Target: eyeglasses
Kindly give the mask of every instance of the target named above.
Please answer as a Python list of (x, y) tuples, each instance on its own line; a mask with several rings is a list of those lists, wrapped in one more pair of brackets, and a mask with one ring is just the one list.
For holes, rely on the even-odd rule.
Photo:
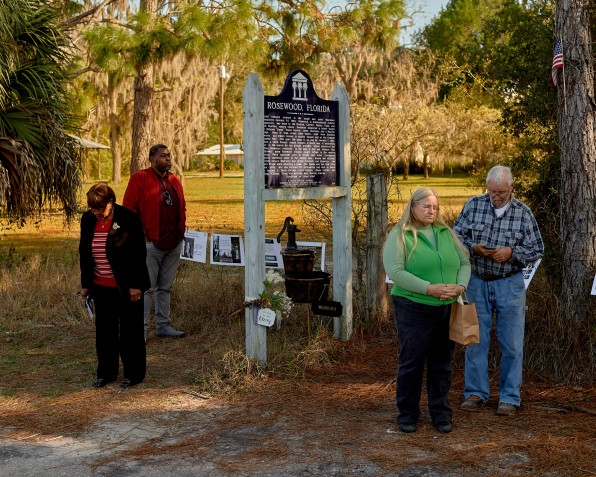
[(165, 197), (165, 201), (166, 205), (171, 206), (173, 205), (173, 202), (171, 197), (169, 191), (164, 191), (162, 195)]
[(415, 204), (423, 208), (427, 212), (431, 210), (433, 211), (437, 211), (439, 210), (439, 206), (431, 205), (417, 203)]
[(91, 208), (90, 206), (89, 211), (90, 211), (94, 214), (98, 214), (103, 213), (106, 209), (108, 207), (98, 208), (100, 209)]

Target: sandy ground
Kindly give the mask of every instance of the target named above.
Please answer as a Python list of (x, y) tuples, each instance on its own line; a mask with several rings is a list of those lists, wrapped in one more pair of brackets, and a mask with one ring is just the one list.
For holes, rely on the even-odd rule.
[[(307, 370), (301, 378), (283, 379), (263, 377), (229, 398), (204, 395), (184, 384), (179, 374), (170, 373), (168, 380), (155, 369), (142, 384), (122, 391), (116, 384), (97, 390), (89, 387), (45, 401), (38, 396), (20, 393), (0, 399), (0, 475), (5, 476), (215, 476), (405, 476), (596, 476), (596, 391), (592, 388), (573, 388), (528, 378), (523, 390), (523, 406), (513, 418), (496, 416), (496, 396), (483, 408), (474, 412), (461, 411), (462, 371), (456, 369), (450, 398), (454, 409), (454, 432), (444, 435), (432, 428), (423, 397), (421, 419), (416, 434), (402, 434), (397, 428), (394, 398), (395, 342), (383, 338), (345, 349), (335, 361)], [(150, 355), (165, 350), (179, 358), (180, 370), (192, 349), (192, 338), (172, 343), (149, 344)]]

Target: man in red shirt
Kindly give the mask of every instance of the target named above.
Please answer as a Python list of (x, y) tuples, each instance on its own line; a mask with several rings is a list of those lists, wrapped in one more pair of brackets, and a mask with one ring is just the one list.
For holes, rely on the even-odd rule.
[(181, 181), (170, 172), (172, 164), (170, 151), (166, 145), (156, 144), (150, 148), (149, 156), (151, 167), (134, 173), (130, 178), (122, 204), (138, 214), (143, 226), (147, 251), (147, 265), (151, 281), (151, 288), (144, 293), (145, 338), (149, 325), (149, 319), (154, 295), (155, 301), (156, 333), (157, 337), (170, 337), (181, 338), (185, 336), (184, 332), (175, 330), (171, 325), (170, 314), (170, 306), (171, 288), (176, 275), (185, 231), (186, 205)]

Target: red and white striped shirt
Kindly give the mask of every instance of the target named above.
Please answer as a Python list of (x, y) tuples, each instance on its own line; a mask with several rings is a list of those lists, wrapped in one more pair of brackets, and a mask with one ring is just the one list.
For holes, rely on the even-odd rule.
[(108, 234), (112, 221), (104, 225), (103, 229), (99, 220), (98, 219), (94, 232), (94, 236), (92, 242), (92, 255), (95, 265), (93, 282), (98, 285), (108, 287), (116, 287), (117, 285), (113, 272), (107, 258), (106, 251), (106, 243)]

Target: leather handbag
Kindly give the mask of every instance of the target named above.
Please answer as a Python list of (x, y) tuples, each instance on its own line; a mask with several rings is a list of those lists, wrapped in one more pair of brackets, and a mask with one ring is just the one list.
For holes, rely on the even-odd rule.
[(476, 344), (480, 342), (479, 335), (479, 327), (477, 314), (475, 304), (467, 301), (464, 292), (463, 299), (461, 294), (451, 306), (449, 333), (449, 338), (453, 341), (466, 346)]

